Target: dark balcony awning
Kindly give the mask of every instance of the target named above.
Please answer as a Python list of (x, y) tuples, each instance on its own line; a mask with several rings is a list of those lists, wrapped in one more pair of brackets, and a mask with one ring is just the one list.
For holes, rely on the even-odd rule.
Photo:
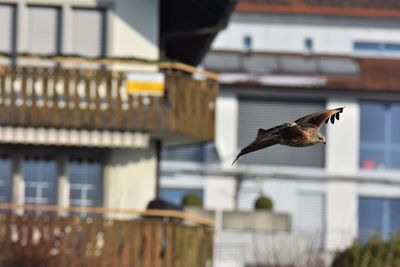
[(160, 43), (163, 54), (167, 58), (180, 61), (191, 65), (195, 65), (199, 64), (212, 42), (218, 32), (222, 29), (226, 27), (229, 17), (233, 10), (237, 1), (235, 0), (184, 0), (161, 0), (161, 15)]

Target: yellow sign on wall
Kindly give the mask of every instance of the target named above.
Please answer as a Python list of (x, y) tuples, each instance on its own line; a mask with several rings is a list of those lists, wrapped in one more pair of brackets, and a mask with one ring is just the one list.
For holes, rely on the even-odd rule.
[(160, 95), (164, 94), (165, 86), (165, 77), (163, 73), (149, 72), (129, 72), (127, 76), (126, 86), (129, 93), (138, 94), (156, 94)]

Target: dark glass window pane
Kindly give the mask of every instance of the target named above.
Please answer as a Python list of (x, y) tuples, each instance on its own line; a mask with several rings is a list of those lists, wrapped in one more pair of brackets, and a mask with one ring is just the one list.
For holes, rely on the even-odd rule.
[(377, 169), (387, 167), (386, 165), (385, 167), (384, 156), (384, 151), (364, 149), (362, 147), (361, 151), (360, 156), (360, 167), (364, 169)]
[(175, 161), (173, 160), (182, 161), (187, 161), (202, 162), (205, 160), (204, 157), (204, 145), (202, 144), (197, 144), (193, 145), (181, 146), (175, 147), (171, 147), (163, 148), (161, 154), (162, 161), (163, 160), (170, 160)]
[(25, 203), (36, 204), (57, 204), (57, 180), (56, 161), (53, 159), (48, 160), (40, 159), (27, 159), (23, 161), (23, 165), (22, 170), (25, 183)]
[(11, 184), (12, 186), (12, 163), (10, 158), (0, 158), (0, 202), (11, 202), (12, 200), (12, 189)]
[(391, 199), (390, 202), (390, 222), (389, 220), (390, 233), (394, 233), (399, 231), (400, 229), (400, 200), (396, 199)]
[(387, 51), (394, 52), (400, 52), (400, 44), (388, 43), (384, 45), (386, 46), (385, 47)]
[(385, 111), (386, 109), (384, 104), (376, 103), (365, 103), (361, 105), (361, 127), (360, 131), (361, 135), (361, 143), (383, 143), (384, 139)]
[(383, 204), (385, 200), (379, 198), (359, 197), (359, 219), (358, 223), (359, 239), (364, 242), (368, 240), (372, 236), (376, 234), (381, 234), (383, 227)]
[(390, 158), (390, 167), (394, 169), (400, 169), (400, 151), (396, 151), (389, 154), (391, 155)]
[(79, 161), (72, 160), (69, 164), (70, 197), (70, 202), (71, 206), (101, 206), (103, 201), (103, 188), (102, 167), (100, 162), (96, 161), (80, 160)]
[(80, 190), (72, 189), (70, 191), (70, 199), (79, 199), (81, 195), (81, 191)]
[(363, 51), (378, 51), (382, 49), (382, 47), (383, 47), (381, 43), (367, 42), (356, 42), (353, 44), (354, 50)]
[(160, 191), (161, 198), (169, 202), (173, 203), (177, 205), (181, 205), (182, 203), (182, 198), (187, 194), (192, 193), (198, 195), (202, 200), (203, 198), (203, 191), (200, 189), (185, 189), (165, 188), (161, 188)]
[(367, 197), (359, 197), (359, 237), (361, 241), (366, 241), (372, 236), (378, 234), (382, 239), (387, 240), (391, 235), (400, 230), (400, 200), (398, 199), (383, 198)]
[(391, 110), (391, 120), (390, 124), (391, 130), (391, 141), (395, 144), (400, 145), (400, 104), (393, 104)]

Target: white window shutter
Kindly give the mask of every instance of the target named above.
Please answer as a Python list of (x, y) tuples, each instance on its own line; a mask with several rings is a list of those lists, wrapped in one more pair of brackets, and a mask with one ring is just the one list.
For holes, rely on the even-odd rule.
[(28, 48), (29, 52), (34, 53), (54, 54), (58, 52), (59, 35), (60, 35), (59, 28), (59, 9), (52, 7), (44, 7), (30, 6), (28, 9)]
[(73, 53), (85, 56), (100, 56), (103, 54), (105, 46), (104, 42), (105, 38), (105, 11), (98, 9), (73, 9)]
[(325, 232), (325, 197), (323, 193), (313, 192), (299, 192), (297, 196), (297, 211), (295, 215), (294, 222), (294, 226), (296, 231), (303, 234), (307, 234), (313, 237), (314, 243), (317, 248), (322, 248)]
[(10, 5), (5, 5), (1, 4), (0, 7), (0, 52), (11, 52), (12, 48), (13, 29), (13, 25), (14, 19), (13, 20), (14, 10), (14, 6)]

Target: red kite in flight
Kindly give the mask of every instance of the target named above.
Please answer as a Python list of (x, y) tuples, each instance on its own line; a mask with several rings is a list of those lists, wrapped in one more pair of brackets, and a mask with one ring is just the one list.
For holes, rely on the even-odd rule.
[(339, 114), (343, 112), (344, 107), (334, 109), (328, 110), (311, 114), (301, 118), (291, 123), (284, 123), (278, 126), (266, 130), (261, 128), (260, 128), (254, 141), (240, 151), (236, 158), (233, 162), (232, 165), (243, 155), (268, 147), (278, 144), (296, 147), (301, 147), (310, 146), (318, 143), (322, 143), (326, 144), (325, 136), (319, 131), (323, 123), (328, 123), (330, 118), (331, 123), (334, 124), (335, 118), (339, 121)]

